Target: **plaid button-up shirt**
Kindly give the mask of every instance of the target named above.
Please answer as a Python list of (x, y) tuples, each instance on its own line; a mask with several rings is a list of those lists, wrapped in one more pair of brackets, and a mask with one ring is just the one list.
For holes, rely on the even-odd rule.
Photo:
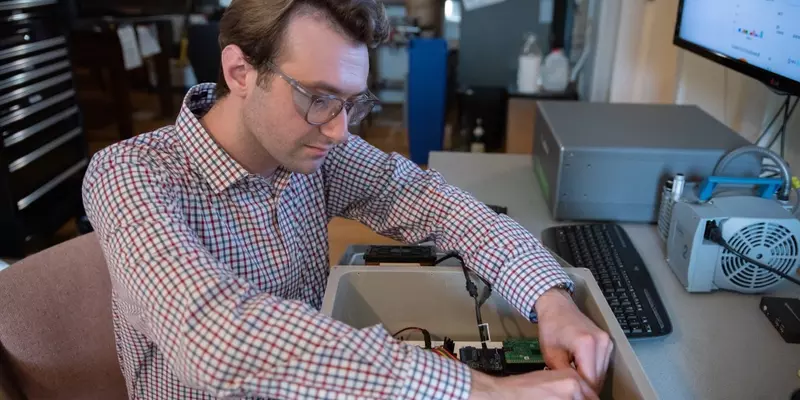
[(508, 217), (497, 215), (465, 192), (448, 185), (435, 171), (424, 171), (401, 156), (385, 154), (354, 135), (331, 151), (320, 170), (307, 176), (280, 168), (268, 179), (249, 173), (214, 142), (198, 120), (215, 103), (213, 84), (203, 84), (190, 89), (175, 124), (111, 146), (94, 156), (85, 178), (83, 192), (87, 213), (99, 236), (109, 266), (113, 289), (113, 316), (119, 359), (132, 399), (203, 399), (215, 397), (305, 399), (315, 398), (458, 399), (468, 397), (471, 377), (466, 366), (393, 339), (381, 326), (357, 330), (319, 313), (329, 268), (327, 224), (335, 215), (358, 220), (380, 233), (409, 243), (431, 238), (441, 250), (458, 251), (470, 267), (494, 284), (494, 289), (523, 314), (529, 315), (538, 296), (556, 285), (572, 285), (564, 271), (532, 235)]

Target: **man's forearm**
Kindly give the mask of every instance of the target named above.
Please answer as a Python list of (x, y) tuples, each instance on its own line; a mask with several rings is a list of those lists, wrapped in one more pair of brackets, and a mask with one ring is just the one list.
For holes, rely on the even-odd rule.
[[(536, 299), (550, 288), (561, 285), (571, 286), (570, 279), (557, 262), (535, 237), (510, 218), (498, 215), (466, 192), (450, 185), (436, 171), (424, 171), (408, 160), (396, 155), (387, 155), (358, 139), (353, 139), (344, 147), (337, 149), (336, 160), (325, 173), (330, 187), (329, 208), (334, 215), (357, 219), (380, 234), (411, 243), (432, 238), (440, 249), (460, 252), (469, 267), (481, 275), (523, 315), (530, 317)], [(356, 172), (341, 166), (357, 163), (361, 166)]]

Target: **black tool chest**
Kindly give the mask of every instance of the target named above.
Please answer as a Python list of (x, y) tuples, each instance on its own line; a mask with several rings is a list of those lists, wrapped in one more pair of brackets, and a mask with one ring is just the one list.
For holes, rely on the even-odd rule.
[(69, 55), (68, 43), (69, 23), (64, 7), (58, 0), (0, 0), (0, 132), (2, 139), (0, 143), (0, 257), (20, 257), (47, 244), (48, 238), (68, 221), (82, 213), (80, 191), (81, 183), (88, 161), (88, 151), (77, 101)]

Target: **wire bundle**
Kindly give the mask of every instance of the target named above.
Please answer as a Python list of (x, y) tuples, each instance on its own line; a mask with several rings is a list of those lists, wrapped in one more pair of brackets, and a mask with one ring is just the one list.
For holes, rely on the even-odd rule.
[(443, 346), (439, 346), (432, 349), (430, 350), (434, 352), (435, 353), (440, 355), (440, 356), (454, 360), (458, 360), (458, 358), (452, 353)]
[(783, 158), (785, 151), (785, 144), (786, 132), (788, 125), (788, 123), (797, 106), (800, 101), (800, 97), (796, 98), (793, 104), (791, 102), (791, 95), (787, 95), (783, 104), (777, 111), (770, 122), (755, 143), (760, 143), (768, 135), (770, 130), (777, 120), (780, 115), (783, 114), (782, 122), (778, 129), (778, 131), (765, 147), (770, 149), (780, 138), (780, 154)]

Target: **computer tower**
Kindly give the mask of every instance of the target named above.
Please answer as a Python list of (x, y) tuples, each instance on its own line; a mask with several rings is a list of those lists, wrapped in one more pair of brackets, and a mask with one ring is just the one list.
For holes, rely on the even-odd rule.
[[(689, 181), (699, 180), (710, 175), (720, 157), (731, 150), (751, 143), (696, 106), (673, 105), (540, 101), (537, 106), (533, 161), (536, 178), (554, 219), (644, 222), (656, 222), (662, 184), (669, 178), (681, 172)], [(723, 174), (727, 176), (757, 176), (761, 168), (761, 157), (746, 155), (735, 159)]]

